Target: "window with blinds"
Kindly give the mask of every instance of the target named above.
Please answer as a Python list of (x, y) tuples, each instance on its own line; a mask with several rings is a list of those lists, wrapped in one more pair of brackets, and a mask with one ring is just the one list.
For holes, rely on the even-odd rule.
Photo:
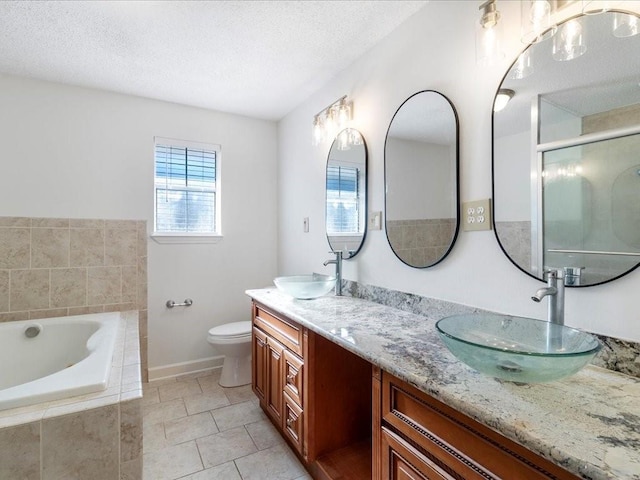
[(155, 232), (162, 234), (205, 234), (215, 235), (219, 234), (218, 204), (219, 200), (219, 147), (215, 145), (194, 144), (156, 138), (155, 153)]
[(333, 165), (327, 166), (327, 183), (326, 226), (328, 234), (349, 234), (360, 233), (360, 168), (352, 167)]

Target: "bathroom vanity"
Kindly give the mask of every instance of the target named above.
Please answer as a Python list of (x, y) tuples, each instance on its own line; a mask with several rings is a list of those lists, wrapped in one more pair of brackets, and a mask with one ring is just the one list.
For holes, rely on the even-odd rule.
[(295, 300), (273, 289), (247, 291), (253, 299), (253, 387), (265, 412), (316, 479), (513, 479), (574, 478), (601, 479), (619, 478), (640, 479), (640, 380), (589, 365), (575, 376), (551, 384), (525, 385), (499, 381), (475, 372), (455, 359), (441, 343), (434, 328), (435, 320), (467, 307), (451, 305), (451, 309), (421, 316), (355, 298), (326, 296), (312, 301)]

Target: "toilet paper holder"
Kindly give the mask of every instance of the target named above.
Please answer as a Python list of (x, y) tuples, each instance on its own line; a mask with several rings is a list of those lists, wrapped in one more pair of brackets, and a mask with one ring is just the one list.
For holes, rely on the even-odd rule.
[(168, 300), (165, 304), (167, 308), (179, 307), (183, 306), (188, 307), (192, 305), (193, 304), (193, 300), (189, 298), (186, 298), (183, 303), (176, 303), (176, 302), (172, 300)]

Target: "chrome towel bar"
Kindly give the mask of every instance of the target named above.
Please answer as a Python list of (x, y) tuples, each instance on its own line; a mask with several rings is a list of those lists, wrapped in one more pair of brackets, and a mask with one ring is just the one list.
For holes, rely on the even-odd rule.
[(179, 307), (183, 306), (188, 307), (192, 305), (193, 304), (193, 300), (189, 298), (186, 298), (183, 303), (176, 303), (176, 302), (172, 300), (168, 300), (166, 303), (166, 307), (168, 308)]

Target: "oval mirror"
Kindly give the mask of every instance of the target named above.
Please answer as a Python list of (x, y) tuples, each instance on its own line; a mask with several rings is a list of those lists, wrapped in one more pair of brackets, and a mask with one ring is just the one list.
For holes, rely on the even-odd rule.
[[(611, 281), (635, 269), (640, 261), (640, 156), (640, 53), (639, 17), (618, 11), (599, 14), (574, 17), (559, 25), (554, 36), (525, 49), (506, 74), (499, 88), (493, 114), (493, 173), (494, 229), (501, 247), (514, 264), (529, 275), (542, 280), (547, 269), (565, 269), (565, 284), (572, 286), (589, 286)], [(510, 100), (503, 109), (497, 111), (499, 94)]]
[(385, 224), (388, 241), (395, 255), (407, 265), (417, 268), (431, 267), (443, 260), (449, 253), (457, 236), (459, 224), (458, 148), (459, 134), (457, 114), (451, 102), (443, 95), (435, 91), (421, 91), (408, 98), (395, 113), (388, 129), (385, 142)]
[(366, 235), (367, 219), (367, 149), (362, 134), (357, 130), (349, 128), (343, 130), (338, 134), (333, 142), (328, 155), (326, 170), (326, 233), (331, 251), (343, 251), (343, 259), (349, 259), (356, 255), (362, 247)]

